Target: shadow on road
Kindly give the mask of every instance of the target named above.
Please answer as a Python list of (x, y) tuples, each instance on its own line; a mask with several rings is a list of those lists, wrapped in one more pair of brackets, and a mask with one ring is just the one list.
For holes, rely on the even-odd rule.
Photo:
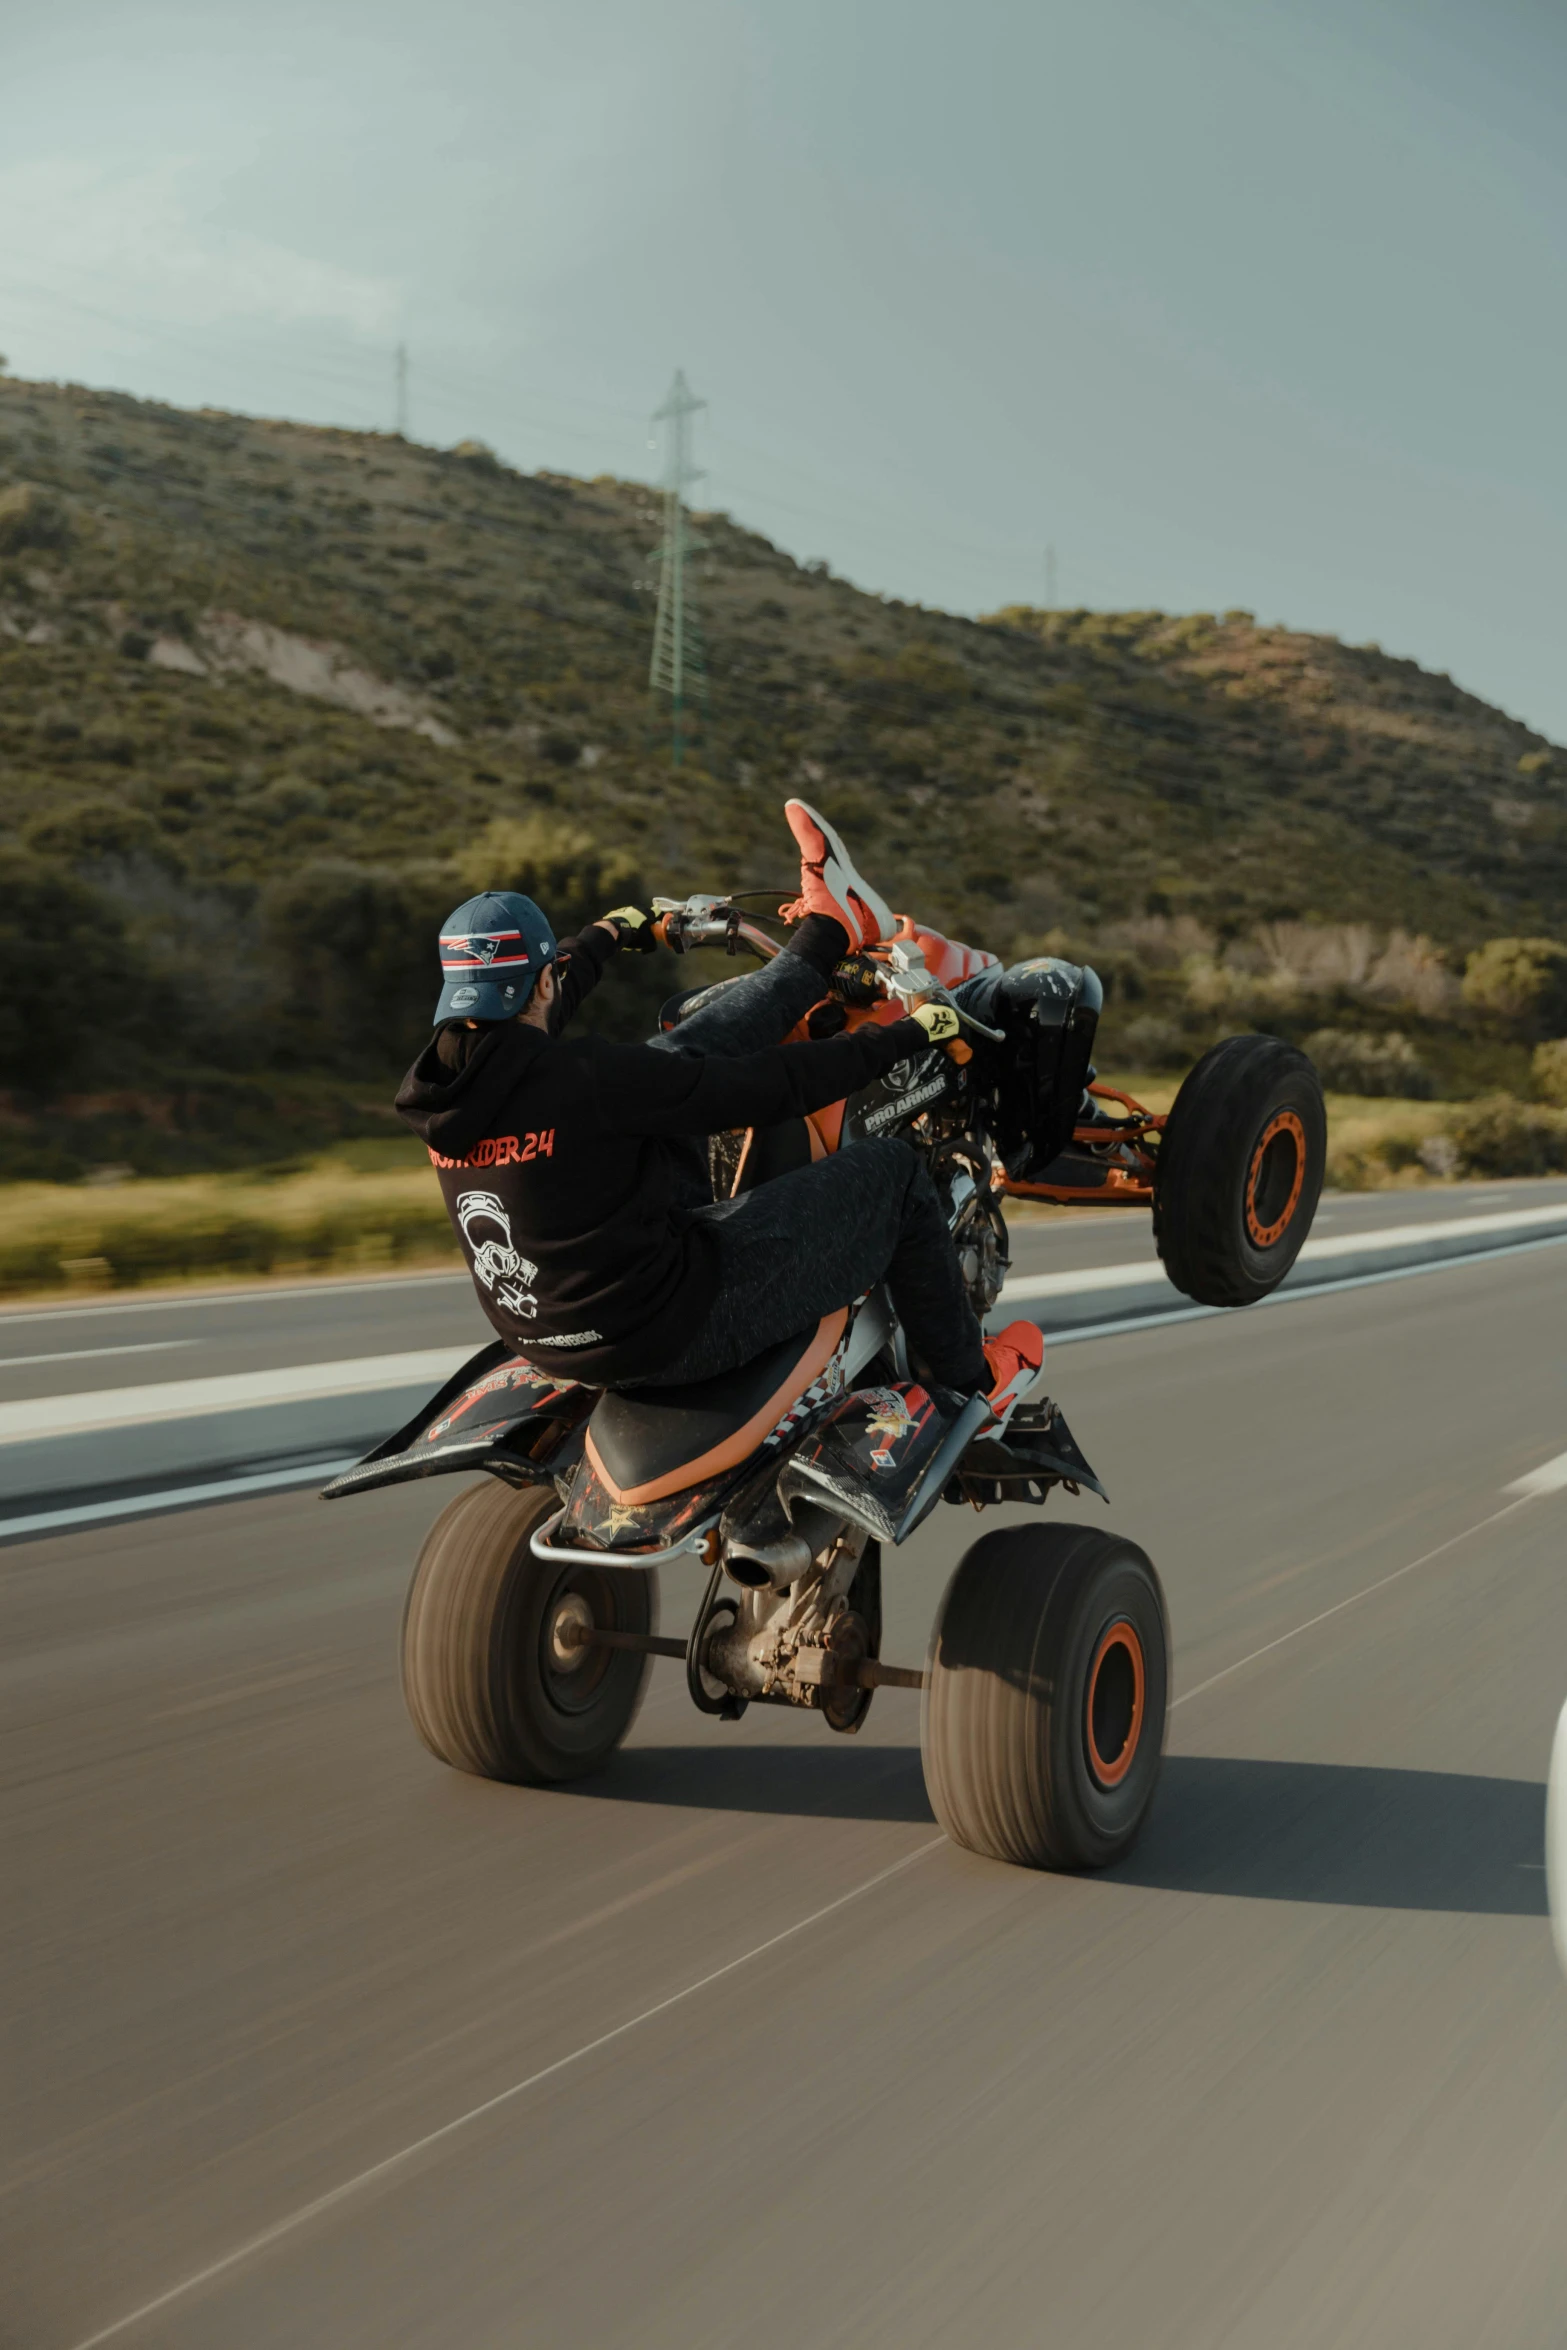
[(1133, 1885), (1262, 1899), (1467, 1913), (1544, 1916), (1544, 1787), (1536, 1783), (1451, 1774), (1324, 1764), (1167, 1756), (1153, 1813), (1137, 1848), (1110, 1876)]
[(932, 1823), (917, 1749), (862, 1746), (828, 1734), (821, 1749), (794, 1745), (708, 1745), (688, 1747), (633, 1747), (620, 1753), (601, 1777), (577, 1784), (569, 1792), (614, 1800), (788, 1816), (825, 1816), (900, 1823)]
[[(1106, 1879), (1134, 1886), (1256, 1899), (1498, 1915), (1544, 1916), (1544, 1788), (1537, 1783), (1441, 1773), (1246, 1759), (1168, 1756), (1154, 1808), (1138, 1847)], [(581, 1798), (784, 1816), (813, 1816), (918, 1824), (932, 1821), (917, 1749), (833, 1744), (817, 1749), (793, 1744), (630, 1748), (602, 1776), (568, 1790)]]

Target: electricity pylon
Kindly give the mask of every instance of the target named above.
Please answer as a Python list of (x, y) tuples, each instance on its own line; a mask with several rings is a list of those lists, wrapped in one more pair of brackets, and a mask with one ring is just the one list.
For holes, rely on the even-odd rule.
[(685, 708), (692, 698), (706, 705), (706, 673), (700, 626), (687, 576), (687, 557), (699, 544), (689, 530), (685, 493), (703, 474), (691, 461), (691, 418), (707, 404), (692, 395), (682, 372), (678, 369), (669, 394), (653, 421), (666, 423), (666, 461), (663, 484), (664, 520), (655, 629), (649, 672), (649, 692), (670, 695), (672, 765), (681, 765)]

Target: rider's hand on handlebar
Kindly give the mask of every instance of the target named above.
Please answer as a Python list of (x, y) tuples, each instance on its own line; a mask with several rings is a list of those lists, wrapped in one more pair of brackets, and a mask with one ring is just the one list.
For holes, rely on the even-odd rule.
[(915, 1023), (923, 1028), (931, 1045), (945, 1045), (958, 1038), (960, 1027), (958, 1014), (950, 1004), (930, 1002), (919, 1006), (909, 1015)]
[(652, 952), (657, 944), (652, 923), (646, 911), (634, 906), (622, 906), (598, 918), (600, 926), (613, 929), (622, 947), (637, 952)]

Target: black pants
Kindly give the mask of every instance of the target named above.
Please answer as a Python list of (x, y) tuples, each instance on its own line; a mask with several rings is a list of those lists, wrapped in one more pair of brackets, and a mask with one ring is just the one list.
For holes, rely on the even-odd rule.
[[(719, 1375), (885, 1281), (912, 1355), (932, 1379), (966, 1394), (988, 1384), (980, 1335), (937, 1196), (923, 1163), (906, 1143), (891, 1137), (856, 1140), (822, 1161), (695, 1212), (716, 1241), (721, 1269), (719, 1294), (707, 1321), (685, 1348), (647, 1384), (672, 1385)], [(783, 954), (719, 992), (658, 1044), (667, 1049), (718, 1054), (747, 1053), (781, 1041), (824, 992), (823, 982), (843, 950), (839, 925), (814, 918), (799, 924)]]

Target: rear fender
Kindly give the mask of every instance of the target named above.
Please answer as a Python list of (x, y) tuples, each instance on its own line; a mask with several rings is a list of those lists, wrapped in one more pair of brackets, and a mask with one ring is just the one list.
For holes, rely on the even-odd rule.
[(321, 1490), (328, 1499), (439, 1474), (484, 1468), (516, 1484), (550, 1483), (580, 1448), (580, 1428), (599, 1390), (562, 1380), (521, 1361), (498, 1339), (475, 1353), (407, 1424)]
[(886, 1345), (893, 1332), (891, 1308), (880, 1285), (867, 1295), (850, 1318), (832, 1356), (820, 1374), (790, 1403), (753, 1451), (730, 1467), (657, 1499), (629, 1501), (613, 1490), (596, 1465), (597, 1447), (583, 1458), (572, 1481), (562, 1521), (553, 1538), (559, 1544), (624, 1551), (667, 1548), (718, 1513), (745, 1488), (769, 1473), (789, 1448), (833, 1409), (836, 1400)]
[(586, 1549), (624, 1555), (633, 1564), (636, 1552), (669, 1550), (717, 1515), (725, 1498), (746, 1475), (748, 1462), (720, 1477), (652, 1502), (624, 1503), (611, 1493), (586, 1457), (577, 1466), (561, 1519), (551, 1536), (553, 1547)]

